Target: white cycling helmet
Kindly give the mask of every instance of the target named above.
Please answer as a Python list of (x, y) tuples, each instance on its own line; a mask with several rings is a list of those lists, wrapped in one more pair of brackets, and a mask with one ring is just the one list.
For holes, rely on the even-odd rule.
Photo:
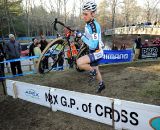
[(83, 11), (89, 11), (87, 10), (94, 12), (97, 10), (97, 4), (94, 2), (90, 1), (85, 3), (84, 4), (82, 8)]

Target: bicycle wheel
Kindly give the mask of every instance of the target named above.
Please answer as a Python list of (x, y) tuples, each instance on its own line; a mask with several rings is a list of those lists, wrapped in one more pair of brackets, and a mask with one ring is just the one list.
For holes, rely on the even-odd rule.
[(42, 53), (42, 55), (39, 60), (37, 65), (38, 67), (38, 72), (42, 74), (43, 73), (47, 73), (54, 69), (56, 69), (57, 65), (58, 60), (59, 62), (60, 57), (64, 51), (65, 44), (64, 43), (64, 39), (60, 38), (56, 38), (58, 39), (55, 39), (52, 43), (48, 45)]

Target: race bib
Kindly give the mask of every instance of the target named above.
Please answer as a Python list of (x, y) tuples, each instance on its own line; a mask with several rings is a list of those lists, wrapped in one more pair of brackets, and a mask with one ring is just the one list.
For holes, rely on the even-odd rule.
[(104, 50), (100, 50), (97, 52), (93, 53), (95, 60), (97, 60), (103, 58), (103, 54), (104, 56), (103, 51)]
[(98, 33), (93, 33), (92, 36), (93, 41), (94, 40), (98, 40)]

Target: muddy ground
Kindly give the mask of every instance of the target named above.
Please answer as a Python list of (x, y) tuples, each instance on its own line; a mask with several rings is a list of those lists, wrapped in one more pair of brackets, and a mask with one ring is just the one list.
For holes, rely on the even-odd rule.
[[(3, 130), (22, 130), (20, 129), (27, 130), (111, 130), (113, 129), (109, 126), (72, 115), (61, 112), (54, 113), (50, 109), (18, 99), (15, 100), (10, 97), (6, 97), (2, 95), (2, 86), (0, 86), (0, 95), (1, 93), (0, 102), (0, 129)], [(149, 104), (160, 105), (160, 61), (153, 61), (151, 62), (140, 62), (128, 64), (114, 65), (108, 65), (100, 67), (101, 72), (106, 85), (106, 89), (99, 95), (132, 101), (140, 102)], [(92, 94), (95, 94), (97, 83), (93, 82), (92, 84), (88, 84), (88, 73), (84, 72), (85, 73), (79, 73), (74, 70), (68, 70), (60, 72), (52, 72), (48, 74), (44, 75), (37, 75), (21, 77), (14, 79), (15, 80), (31, 83), (64, 89), (69, 90)]]

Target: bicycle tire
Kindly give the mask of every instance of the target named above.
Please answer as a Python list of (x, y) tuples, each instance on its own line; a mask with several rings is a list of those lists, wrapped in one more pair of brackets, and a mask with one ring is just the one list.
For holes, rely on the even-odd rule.
[[(64, 43), (64, 39), (62, 38), (58, 38), (56, 39), (49, 44), (47, 46), (42, 53), (41, 57), (39, 59), (37, 64), (38, 72), (39, 73), (41, 74), (50, 72), (53, 68), (52, 67), (49, 69), (45, 71), (44, 72), (44, 68), (42, 68), (43, 61), (45, 57), (45, 55), (49, 50), (50, 48), (57, 44), (59, 44), (59, 45)], [(54, 64), (58, 62), (59, 56), (57, 60)]]

